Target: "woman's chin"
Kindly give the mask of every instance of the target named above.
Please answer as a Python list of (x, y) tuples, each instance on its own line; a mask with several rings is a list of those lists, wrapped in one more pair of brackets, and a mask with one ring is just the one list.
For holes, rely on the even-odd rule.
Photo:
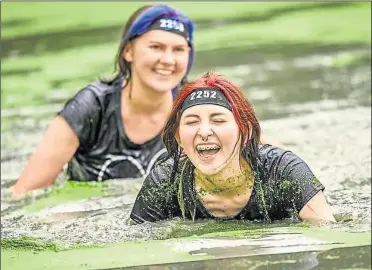
[(170, 80), (156, 80), (156, 79), (149, 85), (151, 85), (151, 89), (152, 87), (155, 91), (164, 93), (165, 92), (169, 92), (173, 90), (177, 85), (177, 81), (169, 79)]
[(164, 93), (171, 92), (176, 86), (173, 87), (173, 84), (165, 84), (161, 85), (159, 84), (154, 87), (151, 88), (155, 89), (153, 90), (159, 93)]
[(212, 175), (216, 174), (222, 170), (224, 168), (218, 165), (214, 165), (212, 164), (208, 165), (204, 165), (204, 166), (199, 164), (198, 166), (195, 166), (198, 170), (204, 174), (209, 176)]

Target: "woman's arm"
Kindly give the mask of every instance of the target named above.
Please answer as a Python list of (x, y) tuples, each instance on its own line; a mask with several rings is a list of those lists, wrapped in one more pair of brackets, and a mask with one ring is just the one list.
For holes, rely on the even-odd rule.
[(313, 198), (309, 200), (299, 212), (299, 216), (302, 220), (313, 221), (325, 220), (334, 222), (336, 221), (332, 213), (330, 206), (326, 200), (326, 199), (322, 191), (319, 191)]
[(79, 139), (70, 126), (62, 116), (57, 116), (49, 126), (42, 140), (39, 144), (36, 150), (31, 157), (28, 163), (17, 182), (12, 187), (12, 193), (15, 198), (19, 197), (28, 191), (47, 186), (52, 184), (55, 180), (59, 173), (63, 168), (64, 164), (70, 160), (76, 151), (79, 145)]
[(329, 205), (326, 200), (323, 192), (325, 188), (312, 171), (306, 162), (292, 152), (273, 147), (267, 147), (263, 150), (266, 150), (266, 167), (269, 168), (269, 173), (276, 181), (278, 195), (282, 204), (298, 213), (300, 220), (317, 221), (323, 220), (328, 221), (335, 221)]
[(48, 128), (44, 137), (31, 157), (27, 165), (16, 184), (12, 188), (12, 193), (17, 197), (28, 191), (50, 185), (54, 182), (59, 173), (63, 168), (64, 164), (70, 160), (78, 148), (80, 146), (88, 149), (93, 144), (97, 130), (99, 129), (103, 110), (101, 105), (103, 101), (99, 98), (100, 88), (91, 84), (79, 91), (74, 97), (67, 101), (64, 107), (53, 121)]

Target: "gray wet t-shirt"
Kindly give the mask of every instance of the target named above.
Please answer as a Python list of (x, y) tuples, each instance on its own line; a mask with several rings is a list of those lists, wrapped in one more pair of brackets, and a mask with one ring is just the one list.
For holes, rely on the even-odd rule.
[[(259, 157), (257, 163), (253, 168), (255, 180), (250, 198), (244, 209), (232, 219), (257, 220), (277, 220), (296, 217), (298, 213), (309, 200), (320, 191), (324, 191), (324, 187), (316, 178), (307, 164), (300, 158), (292, 152), (268, 145), (259, 146)], [(186, 218), (191, 219), (213, 218), (197, 197), (194, 185), (193, 166), (189, 160), (180, 161), (175, 180), (172, 184), (170, 178), (174, 161), (169, 159), (164, 162), (156, 164), (145, 181), (137, 197), (130, 216), (137, 223), (148, 221), (153, 222), (185, 215)]]
[(110, 85), (97, 81), (82, 89), (71, 99), (67, 101), (64, 107), (59, 113), (68, 123), (79, 139), (80, 145), (72, 159), (68, 164), (68, 173), (71, 180), (102, 180), (120, 178), (130, 178), (145, 177), (149, 172), (154, 163), (160, 158), (167, 154), (160, 135), (142, 144), (136, 144), (130, 141), (126, 134), (122, 123), (121, 108), (121, 88), (119, 83)]

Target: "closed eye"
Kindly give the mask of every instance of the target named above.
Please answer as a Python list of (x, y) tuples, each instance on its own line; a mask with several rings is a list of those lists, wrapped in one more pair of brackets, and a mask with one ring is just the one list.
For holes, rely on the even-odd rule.
[(194, 120), (196, 121), (187, 121), (186, 120), (185, 125), (193, 125), (198, 123), (198, 121)]
[(224, 123), (227, 121), (223, 119), (213, 119), (212, 122), (214, 123), (221, 124), (219, 123)]

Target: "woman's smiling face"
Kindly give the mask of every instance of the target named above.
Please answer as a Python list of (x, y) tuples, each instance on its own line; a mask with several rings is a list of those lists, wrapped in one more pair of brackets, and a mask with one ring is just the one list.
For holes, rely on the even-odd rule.
[(190, 50), (190, 48), (186, 40), (183, 36), (171, 32), (160, 30), (151, 30), (137, 38), (131, 43), (128, 44), (124, 54), (126, 61), (130, 62), (133, 81), (143, 87), (150, 88), (159, 92), (166, 92), (170, 91), (178, 85), (185, 76), (187, 72)]
[(179, 145), (183, 148), (185, 153), (191, 161), (195, 167), (205, 174), (210, 175), (217, 173), (227, 166), (240, 152), (240, 131), (232, 112), (226, 108), (218, 105), (206, 104), (201, 105), (196, 105), (189, 108), (184, 111), (181, 116), (178, 133), (178, 139)]

